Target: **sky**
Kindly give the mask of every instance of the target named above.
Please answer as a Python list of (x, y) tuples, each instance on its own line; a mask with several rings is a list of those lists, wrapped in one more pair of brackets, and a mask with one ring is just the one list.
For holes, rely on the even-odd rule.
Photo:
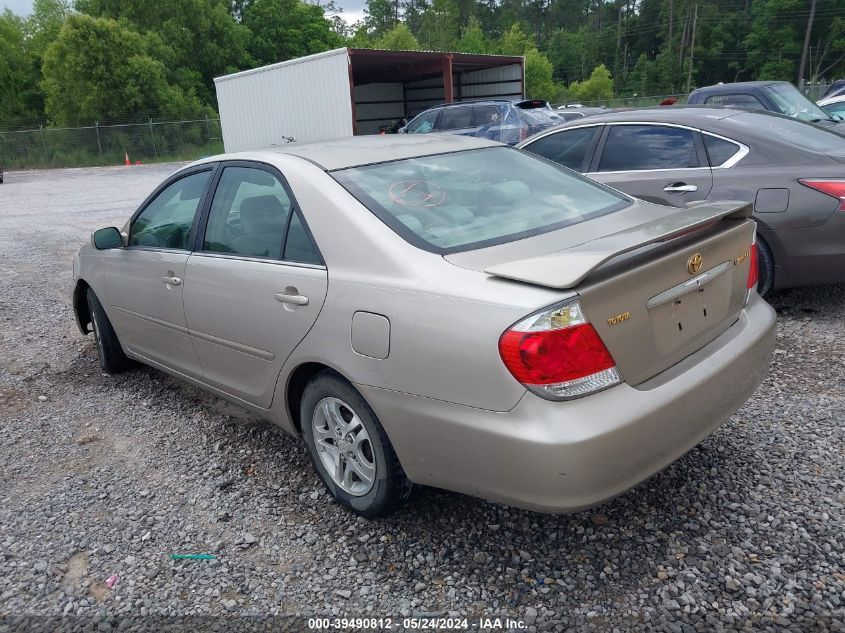
[[(363, 14), (364, 0), (336, 0), (336, 5), (344, 9), (342, 15), (347, 24), (351, 24), (363, 18)], [(0, 7), (10, 9), (13, 13), (23, 16), (27, 16), (31, 13), (32, 9), (33, 0), (0, 0)]]
[(0, 7), (7, 8), (17, 15), (28, 16), (32, 10), (32, 0), (0, 0)]

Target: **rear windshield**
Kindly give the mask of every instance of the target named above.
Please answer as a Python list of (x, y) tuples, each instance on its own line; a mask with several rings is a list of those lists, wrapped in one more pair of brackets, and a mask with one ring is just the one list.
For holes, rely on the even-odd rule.
[(808, 123), (778, 115), (745, 112), (730, 118), (732, 122), (747, 125), (755, 131), (766, 135), (781, 139), (797, 147), (808, 151), (829, 154), (845, 154), (845, 137), (834, 131)]
[(525, 108), (519, 107), (522, 116), (528, 119), (534, 124), (554, 125), (564, 122), (564, 119), (552, 110), (546, 106), (546, 107)]
[(440, 253), (461, 251), (508, 242), (558, 229), (611, 213), (629, 205), (631, 200), (622, 194), (528, 153), (504, 147), (493, 147), (396, 161), (335, 171), (331, 174), (363, 204), (410, 243), (427, 250)]

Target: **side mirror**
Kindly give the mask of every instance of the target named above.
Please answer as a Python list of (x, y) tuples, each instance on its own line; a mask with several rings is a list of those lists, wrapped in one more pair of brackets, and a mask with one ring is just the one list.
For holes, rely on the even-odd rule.
[(95, 248), (99, 250), (105, 250), (123, 247), (123, 239), (118, 229), (114, 227), (107, 227), (94, 232), (92, 236), (92, 243)]

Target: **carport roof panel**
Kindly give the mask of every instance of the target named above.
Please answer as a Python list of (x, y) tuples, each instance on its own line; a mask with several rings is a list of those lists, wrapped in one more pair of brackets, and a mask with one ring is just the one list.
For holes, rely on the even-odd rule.
[(355, 85), (387, 81), (412, 81), (442, 76), (444, 60), (451, 59), (453, 73), (459, 73), (508, 66), (516, 64), (523, 64), (524, 58), (520, 56), (471, 54), (465, 53), (428, 51), (400, 51), (377, 49), (366, 49), (350, 48), (348, 51)]

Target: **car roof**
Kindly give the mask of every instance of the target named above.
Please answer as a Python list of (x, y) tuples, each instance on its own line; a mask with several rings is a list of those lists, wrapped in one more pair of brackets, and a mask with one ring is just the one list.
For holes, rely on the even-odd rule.
[(740, 114), (743, 110), (731, 108), (697, 105), (674, 105), (624, 110), (613, 110), (570, 121), (555, 127), (573, 127), (577, 125), (592, 125), (607, 122), (641, 121), (649, 122), (682, 123), (686, 120), (695, 120), (703, 118), (721, 120)]
[(265, 162), (280, 154), (300, 157), (328, 171), (371, 164), (473, 149), (502, 146), (501, 143), (479, 138), (447, 134), (391, 135), (357, 136), (334, 140), (314, 142), (296, 142), (274, 147), (257, 150), (211, 156), (197, 163), (227, 160), (253, 160)]
[(786, 81), (769, 80), (767, 81), (759, 81), (735, 82), (719, 84), (698, 88), (693, 91), (693, 93), (724, 91), (734, 88), (746, 89), (761, 88), (773, 85), (786, 84), (790, 83)]
[(831, 97), (826, 97), (818, 101), (816, 105), (823, 105), (821, 104), (828, 105), (838, 103), (845, 101), (845, 94), (841, 94)]
[(487, 99), (483, 100), (466, 101), (447, 103), (443, 103), (431, 106), (424, 111), (423, 112), (429, 111), (435, 109), (454, 107), (472, 105), (509, 105), (522, 102), (522, 100), (516, 101), (505, 99)]

